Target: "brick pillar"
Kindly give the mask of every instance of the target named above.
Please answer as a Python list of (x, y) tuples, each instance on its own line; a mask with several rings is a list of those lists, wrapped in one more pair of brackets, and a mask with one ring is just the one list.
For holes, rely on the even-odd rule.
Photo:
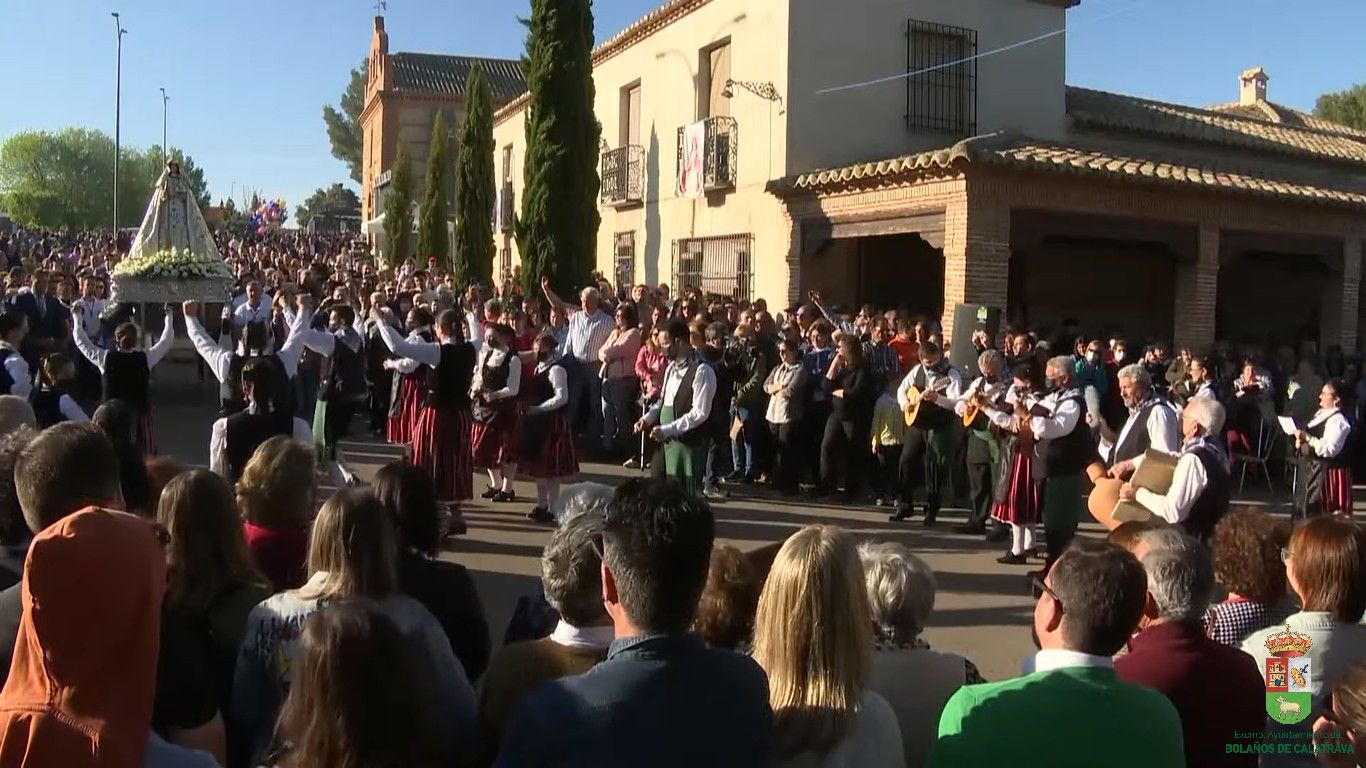
[(1324, 287), (1321, 303), (1320, 345), (1324, 350), (1333, 345), (1340, 345), (1348, 352), (1356, 349), (1358, 330), (1358, 318), (1362, 249), (1362, 240), (1348, 237), (1344, 242), (1340, 280), (1331, 278)]
[(1010, 230), (1011, 214), (1009, 206), (991, 197), (986, 190), (968, 184), (964, 194), (946, 206), (943, 252), (945, 261), (944, 286), (943, 337), (947, 343), (953, 338), (954, 308), (959, 303), (972, 303), (1001, 308), (1003, 314), (1006, 308), (1010, 262)]
[(1220, 263), (1220, 233), (1216, 226), (1202, 224), (1197, 229), (1194, 261), (1178, 263), (1176, 278), (1176, 297), (1174, 311), (1174, 346), (1188, 346), (1197, 354), (1207, 353), (1214, 341), (1218, 274)]

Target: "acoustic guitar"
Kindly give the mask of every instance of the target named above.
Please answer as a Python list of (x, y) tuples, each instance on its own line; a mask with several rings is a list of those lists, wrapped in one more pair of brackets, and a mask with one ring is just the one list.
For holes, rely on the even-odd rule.
[(978, 418), (986, 409), (992, 409), (1004, 412), (1008, 412), (1013, 409), (1006, 403), (1004, 393), (994, 402), (987, 400), (984, 394), (979, 389), (967, 400), (962, 418), (962, 423), (965, 428), (971, 428)]
[[(912, 385), (906, 392), (907, 405), (904, 412), (905, 422), (908, 427), (913, 426), (925, 429), (931, 429), (940, 427), (948, 423), (950, 411), (924, 397), (926, 391)], [(950, 382), (946, 379), (942, 385), (937, 385), (928, 389), (941, 394), (945, 392)]]

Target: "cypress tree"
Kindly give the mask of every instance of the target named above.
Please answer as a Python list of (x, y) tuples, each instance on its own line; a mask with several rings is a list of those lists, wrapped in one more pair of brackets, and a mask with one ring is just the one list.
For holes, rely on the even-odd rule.
[(426, 185), (420, 210), (417, 251), (420, 261), (425, 264), (427, 258), (435, 256), (438, 264), (447, 265), (449, 257), (448, 209), (445, 184), (447, 176), (446, 151), (447, 137), (441, 112), (437, 111), (434, 120), (426, 176)]
[(591, 63), (593, 20), (590, 0), (532, 0), (525, 62), (529, 99), (526, 109), (526, 153), (521, 212), (514, 228), (522, 260), (523, 287), (528, 296), (537, 294), (541, 275), (549, 276), (555, 290), (567, 293), (588, 283), (596, 262), (595, 247), (600, 218), (597, 207), (600, 180), (598, 174), (600, 127), (593, 112), (594, 92)]
[(472, 67), (466, 86), (466, 103), (456, 166), (456, 225), (452, 269), (457, 285), (462, 286), (475, 279), (488, 284), (492, 275), (495, 252), (492, 222), (496, 195), (491, 93), (481, 65), (477, 63)]
[(385, 198), (384, 213), (384, 226), (388, 241), (388, 261), (390, 265), (397, 265), (404, 259), (411, 255), (413, 244), (412, 194), (411, 183), (411, 162), (404, 150), (400, 149), (394, 165)]

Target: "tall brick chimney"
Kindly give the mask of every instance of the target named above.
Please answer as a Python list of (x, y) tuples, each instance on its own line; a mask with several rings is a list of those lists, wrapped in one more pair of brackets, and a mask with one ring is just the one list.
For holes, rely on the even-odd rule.
[(1244, 71), (1240, 76), (1240, 95), (1239, 104), (1244, 105), (1250, 105), (1267, 102), (1267, 88), (1269, 77), (1263, 68), (1258, 67)]

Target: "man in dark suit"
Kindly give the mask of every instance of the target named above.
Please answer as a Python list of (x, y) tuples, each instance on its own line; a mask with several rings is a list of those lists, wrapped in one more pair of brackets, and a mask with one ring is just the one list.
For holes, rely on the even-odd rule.
[(58, 299), (48, 292), (50, 275), (42, 270), (34, 272), (29, 291), (20, 293), (13, 299), (13, 308), (26, 316), (29, 330), (21, 349), (21, 353), (32, 370), (36, 370), (41, 357), (46, 353), (57, 350), (59, 345), (64, 345), (70, 333), (68, 312)]
[(584, 675), (551, 681), (523, 700), (505, 733), (497, 765), (522, 768), (546, 766), (609, 768), (632, 766), (735, 768), (766, 765), (771, 759), (772, 725), (767, 679), (762, 669), (748, 656), (706, 647), (697, 635), (688, 632), (708, 571), (715, 523), (707, 503), (672, 480), (638, 478), (619, 487), (607, 507), (601, 537), (603, 599), (616, 634), (604, 661)]
[(1203, 545), (1173, 527), (1142, 533), (1135, 551), (1148, 575), (1148, 595), (1139, 633), (1130, 641), (1130, 652), (1114, 661), (1118, 679), (1155, 689), (1170, 699), (1181, 720), (1187, 767), (1257, 766), (1258, 754), (1229, 754), (1226, 745), (1242, 741), (1234, 734), (1262, 732), (1266, 718), (1263, 680), (1256, 661), (1236, 647), (1226, 646), (1206, 637), (1201, 620), (1207, 608), (1215, 579), (1209, 554)]

